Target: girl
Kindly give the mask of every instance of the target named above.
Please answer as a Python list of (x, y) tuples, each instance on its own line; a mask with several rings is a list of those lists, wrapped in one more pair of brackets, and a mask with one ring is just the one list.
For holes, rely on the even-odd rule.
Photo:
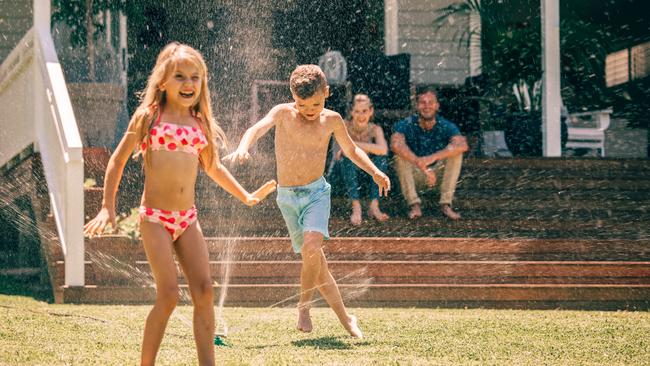
[(224, 132), (214, 123), (207, 83), (207, 67), (201, 54), (189, 46), (172, 42), (161, 51), (147, 83), (142, 102), (134, 114), (124, 136), (109, 161), (106, 174), (102, 207), (97, 216), (85, 225), (84, 232), (88, 235), (100, 234), (109, 223), (115, 228), (115, 197), (124, 167), (132, 151), (137, 149), (136, 155), (143, 155), (145, 180), (140, 209), (140, 231), (144, 247), (156, 284), (156, 301), (146, 320), (141, 355), (141, 365), (153, 365), (169, 318), (179, 300), (179, 291), (176, 268), (173, 256), (174, 251), (187, 280), (194, 307), (193, 326), (199, 365), (214, 365), (214, 321), (212, 280), (210, 274), (208, 249), (199, 225), (194, 200), (194, 188), (199, 165), (206, 171), (207, 175), (228, 192), (248, 206), (256, 204), (275, 189), (275, 181), (270, 181), (252, 195), (243, 188), (220, 162), (215, 139), (225, 144)]
[[(355, 144), (368, 154), (374, 164), (382, 171), (386, 171), (388, 147), (381, 127), (371, 122), (374, 111), (370, 98), (364, 94), (357, 94), (354, 98), (350, 113), (350, 121), (346, 121), (346, 126), (349, 134)], [(340, 161), (343, 178), (347, 194), (352, 202), (352, 213), (350, 217), (352, 225), (360, 225), (362, 220), (362, 211), (360, 201), (360, 190), (359, 175), (360, 171), (352, 161), (342, 155), (340, 148), (335, 155), (335, 159)], [(390, 217), (379, 209), (379, 191), (377, 185), (373, 182), (368, 182), (372, 185), (369, 188), (370, 203), (369, 208), (369, 215), (379, 221), (386, 221)]]

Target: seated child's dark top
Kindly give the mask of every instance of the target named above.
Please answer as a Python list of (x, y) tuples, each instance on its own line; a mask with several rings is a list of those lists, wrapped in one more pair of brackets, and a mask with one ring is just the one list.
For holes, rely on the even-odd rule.
[(416, 156), (425, 156), (430, 155), (445, 148), (449, 144), (450, 140), (453, 136), (461, 135), (459, 128), (452, 122), (440, 116), (436, 116), (436, 123), (431, 130), (425, 130), (420, 127), (417, 115), (413, 115), (398, 122), (393, 128), (393, 132), (398, 132), (404, 135), (407, 145)]

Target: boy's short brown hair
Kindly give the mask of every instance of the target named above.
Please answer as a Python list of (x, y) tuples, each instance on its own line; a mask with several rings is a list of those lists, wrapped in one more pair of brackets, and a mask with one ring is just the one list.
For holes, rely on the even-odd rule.
[(306, 65), (300, 65), (291, 73), (290, 80), (290, 89), (292, 93), (302, 99), (308, 98), (314, 95), (319, 90), (324, 91), (327, 86), (327, 81), (325, 75), (319, 66), (310, 64)]

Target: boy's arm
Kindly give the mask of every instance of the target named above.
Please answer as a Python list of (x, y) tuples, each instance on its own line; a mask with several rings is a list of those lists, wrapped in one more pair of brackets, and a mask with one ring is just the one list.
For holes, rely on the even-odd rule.
[(387, 176), (376, 167), (364, 151), (353, 142), (348, 133), (343, 121), (337, 114), (335, 117), (330, 117), (333, 124), (333, 130), (336, 141), (345, 155), (360, 168), (373, 177), (373, 179), (379, 187), (379, 191), (380, 195), (386, 195), (390, 189), (390, 182)]
[(279, 105), (272, 108), (265, 117), (246, 130), (237, 148), (234, 152), (223, 157), (223, 160), (242, 163), (250, 158), (249, 149), (259, 138), (263, 136), (275, 125), (282, 108)]

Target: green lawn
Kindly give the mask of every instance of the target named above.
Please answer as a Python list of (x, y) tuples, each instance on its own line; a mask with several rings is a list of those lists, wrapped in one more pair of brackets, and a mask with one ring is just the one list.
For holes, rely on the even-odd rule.
[[(216, 356), (220, 364), (317, 365), (408, 365), (451, 364), (536, 365), (545, 364), (650, 365), (650, 312), (547, 311), (375, 308), (350, 309), (359, 318), (366, 337), (360, 341), (347, 337), (329, 308), (313, 309), (314, 333), (304, 335), (294, 330), (295, 310), (285, 308), (226, 308), (223, 313), (230, 327), (229, 347), (216, 347)], [(139, 346), (143, 325), (149, 306), (104, 306), (56, 305), (37, 301), (30, 297), (0, 295), (0, 365), (137, 365), (139, 358)], [(159, 357), (159, 365), (195, 365), (196, 361), (191, 330), (186, 323), (191, 317), (191, 307), (183, 306), (177, 309), (169, 324)]]

